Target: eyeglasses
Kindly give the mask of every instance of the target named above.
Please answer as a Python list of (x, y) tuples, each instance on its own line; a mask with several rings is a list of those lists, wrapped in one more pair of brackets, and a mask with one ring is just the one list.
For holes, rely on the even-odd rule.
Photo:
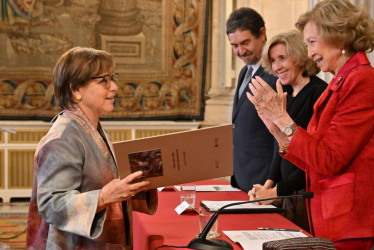
[(102, 79), (99, 83), (101, 84), (108, 89), (110, 88), (111, 82), (111, 81), (115, 83), (116, 85), (118, 82), (119, 74), (117, 73), (113, 73), (112, 75), (106, 74), (108, 75), (94, 76), (90, 78), (93, 79), (97, 79), (101, 78)]

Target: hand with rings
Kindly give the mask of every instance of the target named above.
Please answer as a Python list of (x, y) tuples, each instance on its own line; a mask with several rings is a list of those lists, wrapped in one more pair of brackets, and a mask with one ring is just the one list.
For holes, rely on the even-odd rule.
[(259, 112), (259, 108), (257, 103), (255, 103), (254, 106), (257, 112), (258, 110)]
[(249, 85), (249, 87), (252, 93), (247, 92), (247, 97), (252, 104), (254, 104), (256, 110), (262, 113), (269, 119), (273, 121), (286, 113), (286, 105), (287, 101), (286, 96), (288, 94), (283, 92), (283, 88), (279, 79), (277, 81), (277, 93), (260, 77), (256, 76)]
[(260, 104), (263, 99), (263, 95), (259, 94), (261, 95), (259, 95), (256, 97), (257, 101), (258, 102), (254, 103), (254, 108), (255, 106), (256, 111), (259, 111), (259, 106), (258, 108), (259, 102)]

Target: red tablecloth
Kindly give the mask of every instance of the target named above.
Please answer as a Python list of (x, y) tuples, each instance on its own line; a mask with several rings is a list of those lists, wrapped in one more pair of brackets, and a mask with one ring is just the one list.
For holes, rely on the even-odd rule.
[[(158, 192), (159, 203), (157, 212), (153, 215), (149, 215), (133, 212), (133, 228), (134, 250), (151, 250), (160, 245), (165, 245), (186, 246), (199, 232), (199, 218), (197, 213), (190, 213), (178, 215), (174, 210), (180, 203), (180, 196), (178, 191), (165, 191)], [(220, 214), (218, 218), (218, 232), (222, 235), (217, 239), (224, 239), (233, 245), (234, 249), (242, 249), (240, 245), (234, 243), (221, 231), (226, 230), (255, 230), (259, 227), (298, 229), (300, 228), (279, 214), (275, 213), (263, 213), (259, 214)], [(196, 204), (198, 209), (201, 200), (248, 200), (248, 194), (242, 192), (197, 192), (196, 197)], [(197, 185), (230, 184), (226, 181), (219, 181), (208, 181), (196, 182)], [(174, 249), (172, 248), (161, 248), (164, 249)]]

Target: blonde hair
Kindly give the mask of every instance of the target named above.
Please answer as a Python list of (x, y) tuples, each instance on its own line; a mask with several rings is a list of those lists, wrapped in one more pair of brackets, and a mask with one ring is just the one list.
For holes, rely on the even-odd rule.
[(295, 25), (298, 30), (303, 31), (308, 22), (313, 22), (317, 27), (323, 39), (329, 43), (346, 50), (347, 53), (352, 54), (356, 53), (360, 51), (369, 52), (373, 51), (374, 47), (374, 21), (365, 10), (352, 4), (347, 0), (325, 0), (320, 2), (311, 10), (301, 15)]
[(302, 71), (304, 76), (309, 76), (316, 75), (320, 70), (314, 61), (308, 58), (307, 49), (303, 40), (302, 34), (296, 30), (291, 30), (291, 31), (279, 33), (272, 38), (268, 44), (268, 48), (264, 50), (265, 52), (263, 56), (263, 66), (266, 71), (270, 73), (275, 75), (272, 69), (272, 64), (270, 60), (270, 51), (275, 45), (282, 44), (286, 47), (287, 54)]

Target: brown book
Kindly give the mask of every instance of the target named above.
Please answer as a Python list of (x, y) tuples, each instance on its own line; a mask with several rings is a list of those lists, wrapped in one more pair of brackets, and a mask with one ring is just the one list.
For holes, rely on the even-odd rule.
[(220, 177), (230, 176), (233, 174), (232, 129), (232, 124), (217, 126), (188, 131), (157, 136), (114, 143), (114, 149), (119, 170), (120, 178), (142, 169), (145, 178), (151, 181), (150, 188), (154, 188), (210, 179)]

